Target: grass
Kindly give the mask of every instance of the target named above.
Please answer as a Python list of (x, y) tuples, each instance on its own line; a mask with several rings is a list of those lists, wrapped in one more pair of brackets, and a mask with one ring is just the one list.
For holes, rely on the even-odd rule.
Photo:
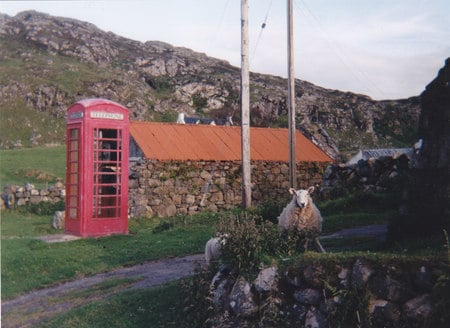
[(396, 214), (399, 202), (397, 195), (388, 193), (384, 194), (354, 194), (346, 197), (320, 202), (317, 205), (324, 219), (323, 228), (323, 233), (328, 234), (338, 230), (360, 226), (376, 224), (383, 224), (388, 222), (392, 216)]
[[(110, 270), (117, 267), (130, 265), (160, 258), (202, 252), (204, 243), (213, 233), (220, 216), (207, 213), (191, 217), (183, 216), (168, 218), (161, 220), (130, 220), (130, 234), (126, 236), (114, 236), (92, 239), (87, 239), (58, 244), (47, 244), (33, 238), (40, 235), (56, 232), (50, 228), (50, 217), (31, 214), (21, 211), (1, 211), (2, 245), (2, 298), (8, 299), (28, 291), (83, 276)], [(39, 327), (186, 327), (181, 296), (182, 282), (177, 281), (152, 289), (121, 291), (123, 287), (133, 281), (120, 280), (114, 281), (107, 281), (73, 296), (69, 301), (80, 301), (80, 306), (68, 312), (57, 315), (48, 321), (41, 323)], [(378, 263), (398, 263), (413, 260), (408, 253), (378, 252), (381, 244), (369, 238), (347, 238), (336, 240), (328, 240), (322, 244), (326, 247), (344, 249), (344, 252), (321, 254), (314, 252), (308, 252), (301, 256), (306, 260), (331, 262), (352, 261), (356, 257), (367, 257)], [(392, 210), (372, 205), (367, 213), (363, 208), (367, 206), (358, 201), (362, 196), (358, 195), (342, 199), (321, 203), (322, 211), (327, 215), (323, 228), (330, 233), (345, 227), (366, 224), (388, 217)], [(118, 289), (120, 293), (105, 300), (90, 301), (87, 305), (85, 300), (98, 295), (106, 294)], [(371, 201), (376, 204), (387, 204), (383, 200), (385, 196), (364, 196), (373, 197)], [(424, 260), (436, 259), (432, 250), (417, 256), (423, 256)], [(357, 203), (358, 212), (353, 213), (349, 204)], [(290, 261), (298, 261), (293, 256)], [(339, 213), (333, 215), (329, 212)]]
[(70, 242), (49, 244), (34, 238), (38, 236), (56, 232), (51, 227), (51, 217), (15, 212), (1, 211), (2, 262), (2, 299), (8, 299), (31, 290), (45, 287), (56, 283), (110, 270), (114, 268), (136, 264), (167, 257), (198, 253), (203, 251), (204, 243), (212, 235), (218, 216), (207, 214), (190, 217), (176, 217), (171, 219), (174, 223), (171, 228), (156, 232), (158, 226), (164, 224), (156, 220), (130, 220), (129, 235), (119, 235), (100, 238), (83, 239)]
[(44, 188), (49, 184), (53, 184), (59, 178), (65, 179), (65, 146), (54, 146), (50, 147), (41, 147), (10, 150), (0, 150), (0, 185), (4, 186), (8, 184), (13, 184), (22, 185), (26, 182), (34, 183), (37, 188)]
[[(51, 215), (36, 215), (23, 210), (17, 211), (0, 211), (1, 220), (2, 256), (2, 299), (9, 299), (30, 291), (85, 276), (156, 259), (198, 253), (202, 252), (206, 240), (213, 234), (220, 215), (205, 213), (191, 217), (181, 216), (159, 220), (130, 220), (129, 235), (113, 236), (80, 240), (64, 243), (48, 244), (34, 238), (44, 235), (58, 233), (51, 226)], [(147, 290), (131, 291), (123, 292), (106, 300), (96, 301), (55, 317), (41, 326), (45, 327), (131, 327), (183, 327), (183, 314), (180, 299), (181, 282), (173, 282), (163, 286)], [(0, 184), (10, 183), (21, 184), (26, 180), (42, 186), (59, 177), (63, 177), (65, 168), (65, 146), (0, 151)], [(386, 223), (397, 207), (396, 198), (391, 195), (352, 195), (344, 198), (317, 203), (324, 217), (323, 229), (326, 234), (345, 228), (378, 223)], [(378, 241), (365, 237), (323, 241), (325, 247), (347, 250), (334, 256), (351, 256), (355, 250), (379, 250), (381, 245)], [(109, 281), (94, 287), (91, 291), (85, 291), (73, 297), (84, 298), (122, 288), (131, 281)], [(334, 255), (325, 255), (313, 253), (319, 260)], [(47, 177), (45, 182), (37, 179), (38, 175)]]
[[(100, 238), (86, 239), (63, 243), (49, 244), (34, 238), (43, 235), (57, 233), (51, 226), (51, 216), (33, 214), (23, 211), (13, 211), (3, 210), (1, 214), (2, 256), (2, 297), (11, 298), (25, 292), (75, 278), (106, 271), (120, 267), (171, 256), (179, 256), (202, 252), (205, 242), (213, 233), (220, 216), (206, 213), (191, 217), (179, 216), (162, 220), (150, 220), (138, 219), (130, 221), (129, 235), (119, 235)], [(343, 199), (321, 203), (321, 210), (325, 213), (324, 230), (328, 234), (344, 228), (385, 222), (393, 212), (389, 208), (383, 212), (381, 208), (370, 213), (365, 212), (362, 207), (368, 205), (359, 205), (359, 212), (353, 212), (347, 203), (359, 203), (361, 196), (347, 198), (347, 202)], [(344, 241), (323, 241), (325, 247), (343, 247), (342, 243), (347, 244), (348, 249), (377, 248), (380, 241), (364, 238), (356, 240), (351, 238)], [(371, 196), (373, 203), (383, 203), (381, 196)], [(334, 211), (338, 214), (328, 214)]]
[(105, 328), (114, 327), (183, 327), (183, 313), (180, 309), (181, 303), (179, 291), (181, 287), (181, 282), (173, 282), (165, 285), (147, 290), (129, 291), (113, 297), (103, 302), (95, 302), (64, 314), (55, 317), (39, 326), (40, 327), (105, 327)]

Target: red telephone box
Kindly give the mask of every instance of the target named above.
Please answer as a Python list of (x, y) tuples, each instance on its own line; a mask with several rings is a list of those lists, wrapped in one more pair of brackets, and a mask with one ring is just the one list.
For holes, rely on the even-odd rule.
[(103, 99), (86, 99), (73, 104), (68, 110), (66, 142), (67, 147), (66, 158), (66, 193), (65, 232), (84, 237), (90, 237), (128, 233), (128, 169), (129, 147), (129, 114), (128, 109), (114, 102)]

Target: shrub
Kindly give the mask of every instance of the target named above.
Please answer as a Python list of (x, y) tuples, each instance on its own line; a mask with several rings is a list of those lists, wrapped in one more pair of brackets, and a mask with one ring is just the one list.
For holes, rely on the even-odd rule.
[(234, 267), (240, 272), (252, 273), (256, 271), (260, 264), (263, 252), (262, 241), (264, 238), (261, 233), (260, 228), (257, 224), (255, 219), (251, 217), (248, 217), (246, 213), (242, 213), (244, 214), (232, 216), (228, 219), (221, 220), (217, 228), (220, 233), (228, 235), (224, 244), (221, 248), (223, 260)]
[(214, 312), (214, 308), (212, 302), (210, 292), (210, 285), (215, 273), (215, 268), (197, 269), (195, 275), (191, 278), (182, 281), (183, 309), (183, 313), (185, 314), (184, 327), (209, 327), (211, 318)]
[(292, 229), (280, 232), (277, 225), (269, 221), (265, 220), (260, 216), (255, 214), (250, 215), (246, 212), (221, 219), (217, 227), (218, 233), (228, 235), (224, 244), (221, 248), (221, 257), (224, 262), (230, 265), (243, 275), (250, 276), (258, 272), (262, 264), (269, 264), (273, 259), (286, 257), (303, 252), (307, 241), (313, 238), (309, 233), (302, 232)]
[(255, 214), (259, 215), (260, 216), (264, 219), (276, 224), (278, 223), (278, 217), (281, 212), (286, 204), (284, 201), (284, 203), (272, 201), (269, 201), (262, 204), (255, 210)]
[(172, 222), (164, 221), (160, 223), (154, 228), (153, 228), (152, 232), (155, 233), (159, 233), (170, 229), (174, 227), (174, 223)]
[(65, 202), (63, 201), (59, 201), (55, 203), (47, 202), (40, 202), (36, 204), (30, 204), (25, 208), (32, 213), (39, 215), (53, 215), (55, 211), (64, 211), (65, 209)]

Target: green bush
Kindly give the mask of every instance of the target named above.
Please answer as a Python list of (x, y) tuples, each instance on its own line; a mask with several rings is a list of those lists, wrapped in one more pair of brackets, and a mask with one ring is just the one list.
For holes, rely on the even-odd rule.
[(255, 214), (263, 218), (264, 219), (276, 224), (278, 223), (278, 217), (286, 205), (286, 202), (269, 201), (264, 203), (257, 207), (254, 211)]
[(278, 226), (258, 215), (245, 213), (236, 215), (221, 219), (217, 227), (217, 232), (222, 235), (226, 235), (225, 242), (221, 248), (221, 260), (236, 269), (239, 273), (249, 277), (258, 272), (260, 267), (270, 263), (275, 260), (303, 252), (316, 235), (310, 232), (300, 232), (295, 229), (291, 229), (283, 231), (279, 231)]
[(210, 327), (210, 321), (214, 313), (214, 309), (210, 293), (210, 285), (216, 271), (214, 267), (208, 267), (210, 268), (198, 269), (193, 277), (186, 280), (182, 280), (182, 298), (183, 313), (185, 316), (183, 321), (184, 327)]
[[(256, 271), (260, 264), (264, 249), (262, 241), (266, 239), (263, 235), (264, 230), (262, 225), (258, 225), (256, 221), (253, 217), (249, 217), (246, 213), (239, 215), (231, 216), (229, 219), (221, 220), (217, 228), (219, 233), (227, 235), (225, 244), (221, 247), (223, 261), (233, 266), (240, 272), (252, 273)], [(259, 217), (257, 221), (262, 221)]]
[(65, 202), (63, 201), (59, 201), (55, 203), (47, 202), (41, 202), (34, 204), (30, 204), (25, 207), (25, 209), (34, 214), (41, 215), (53, 215), (55, 211), (64, 211), (65, 209)]

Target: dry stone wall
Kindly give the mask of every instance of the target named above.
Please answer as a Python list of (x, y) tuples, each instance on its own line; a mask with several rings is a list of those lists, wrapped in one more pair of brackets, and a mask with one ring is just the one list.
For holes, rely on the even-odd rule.
[(320, 328), (339, 327), (441, 327), (444, 319), (432, 314), (441, 310), (438, 295), (443, 287), (439, 282), (439, 274), (443, 272), (445, 265), (440, 267), (439, 261), (412, 259), (403, 262), (400, 258), (393, 258), (392, 261), (381, 262), (367, 258), (357, 258), (335, 263), (308, 261), (293, 264), (283, 268), (274, 266), (262, 269), (254, 280), (237, 275), (235, 271), (223, 265), (212, 280), (210, 286), (210, 298), (215, 314), (210, 318), (212, 327), (246, 327), (258, 322), (259, 326), (314, 327)]
[[(130, 217), (166, 217), (178, 214), (192, 214), (204, 211), (213, 211), (228, 210), (241, 206), (242, 198), (241, 166), (240, 161), (223, 162), (215, 161), (173, 161), (141, 160), (130, 164), (129, 195), (129, 207)], [(252, 195), (253, 205), (283, 200), (289, 198), (288, 192), (289, 186), (289, 168), (287, 163), (279, 162), (260, 161), (252, 163)], [(37, 189), (31, 184), (27, 183), (23, 186), (11, 185), (5, 186), (0, 202), (0, 208), (10, 208), (43, 202), (56, 203), (65, 199), (65, 188), (61, 180), (54, 185), (44, 189)], [(307, 163), (297, 163), (298, 186), (305, 188), (311, 185), (319, 186), (327, 164)]]
[[(178, 214), (192, 214), (203, 211), (215, 211), (232, 209), (241, 205), (242, 201), (242, 183), (240, 175), (241, 167), (240, 161), (221, 162), (217, 161), (170, 161), (164, 162), (153, 160), (141, 160), (130, 165), (131, 171), (129, 183), (129, 205), (131, 217), (163, 217)], [(252, 163), (252, 195), (253, 205), (285, 199), (288, 195), (289, 183), (289, 168), (287, 163), (279, 162), (259, 161)], [(305, 187), (312, 185), (320, 185), (323, 173), (327, 164), (307, 163), (297, 163), (298, 186)]]
[(47, 187), (49, 188), (37, 189), (32, 183), (26, 183), (22, 186), (10, 184), (5, 186), (0, 198), (0, 209), (8, 208), (13, 209), (19, 206), (34, 204), (37, 204), (43, 202), (57, 203), (65, 200), (65, 187), (62, 181), (57, 181), (54, 185)]

